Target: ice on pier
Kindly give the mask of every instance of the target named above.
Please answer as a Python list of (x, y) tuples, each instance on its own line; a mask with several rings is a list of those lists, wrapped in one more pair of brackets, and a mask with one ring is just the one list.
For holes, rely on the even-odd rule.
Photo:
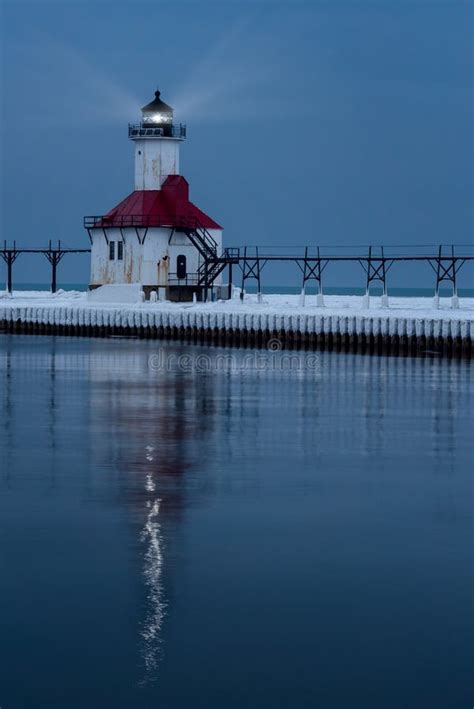
[(54, 294), (38, 291), (14, 291), (13, 296), (0, 298), (0, 320), (18, 320), (35, 323), (105, 327), (114, 326), (129, 328), (168, 327), (207, 329), (220, 328), (242, 330), (296, 331), (310, 333), (406, 335), (444, 336), (472, 338), (474, 314), (474, 298), (436, 298), (420, 297), (412, 298), (390, 297), (389, 303), (386, 298), (371, 296), (369, 309), (366, 296), (325, 295), (323, 300), (321, 295), (288, 295), (266, 294), (264, 299), (248, 293), (242, 302), (239, 297), (224, 301), (200, 303), (194, 302), (175, 303), (158, 300), (141, 302), (141, 286), (136, 286), (136, 302), (99, 301), (94, 298), (94, 292), (62, 291)]
[(94, 303), (129, 303), (134, 304), (144, 301), (144, 297), (141, 284), (107, 284), (92, 290), (87, 293), (87, 301)]

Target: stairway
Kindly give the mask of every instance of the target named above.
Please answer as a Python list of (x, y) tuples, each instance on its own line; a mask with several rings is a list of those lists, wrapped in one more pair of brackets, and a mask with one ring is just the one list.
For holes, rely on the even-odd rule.
[(212, 284), (224, 269), (227, 264), (227, 260), (216, 257), (216, 259), (211, 261), (211, 260), (204, 261), (200, 266), (198, 270), (198, 286), (211, 286)]
[(203, 260), (198, 270), (198, 286), (210, 287), (216, 278), (222, 271), (226, 264), (221, 262), (218, 254), (216, 241), (204, 226), (197, 222), (192, 229), (189, 225), (182, 229), (193, 245), (199, 252)]
[(196, 223), (196, 226), (192, 228), (183, 228), (182, 230), (187, 236), (191, 242), (199, 252), (205, 261), (211, 259), (215, 259), (218, 257), (217, 250), (217, 243), (205, 227)]
[(194, 246), (199, 252), (203, 260), (198, 269), (197, 276), (197, 285), (206, 289), (211, 287), (217, 277), (221, 274), (225, 267), (231, 263), (239, 263), (239, 249), (225, 249), (221, 255), (218, 254), (217, 242), (215, 240), (205, 227), (196, 221), (192, 226), (188, 224), (182, 226), (180, 230), (184, 232)]

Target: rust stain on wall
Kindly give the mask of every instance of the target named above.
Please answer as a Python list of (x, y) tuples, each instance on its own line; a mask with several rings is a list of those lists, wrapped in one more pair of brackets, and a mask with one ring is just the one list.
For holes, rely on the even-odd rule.
[(128, 254), (127, 253), (127, 258), (125, 271), (124, 275), (126, 283), (133, 283), (133, 270), (134, 260), (133, 256), (136, 251), (132, 248)]
[(166, 255), (158, 262), (157, 267), (157, 284), (162, 286), (166, 286), (168, 282), (169, 264), (169, 259)]

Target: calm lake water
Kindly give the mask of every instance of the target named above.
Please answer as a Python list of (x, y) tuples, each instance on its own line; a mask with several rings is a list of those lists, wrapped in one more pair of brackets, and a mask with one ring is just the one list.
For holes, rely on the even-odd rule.
[(130, 340), (97, 340), (0, 335), (2, 388), (0, 440), (0, 704), (3, 709), (213, 709), (254, 708), (469, 709), (472, 705), (472, 415), (473, 381), (469, 363), (330, 354), (286, 355)]

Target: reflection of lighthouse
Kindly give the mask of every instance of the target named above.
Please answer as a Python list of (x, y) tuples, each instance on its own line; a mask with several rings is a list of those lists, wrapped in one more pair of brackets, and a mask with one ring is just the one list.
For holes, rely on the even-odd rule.
[(168, 594), (164, 587), (170, 583), (169, 566), (165, 559), (170, 557), (169, 545), (179, 536), (174, 529), (179, 522), (185, 503), (185, 472), (192, 464), (193, 451), (188, 448), (204, 436), (205, 417), (199, 416), (202, 394), (197, 377), (167, 372), (158, 373), (148, 367), (149, 350), (124, 344), (122, 349), (91, 360), (90, 378), (93, 383), (91, 398), (91, 432), (100, 436), (104, 421), (113, 420), (114, 440), (110, 440), (110, 449), (102, 439), (99, 448), (106, 465), (111, 461), (119, 476), (121, 505), (130, 512), (138, 527), (136, 537), (142, 550), (142, 576), (140, 584), (146, 593), (139, 631), (141, 656), (145, 683), (155, 679), (160, 658), (163, 626), (165, 620)]
[[(186, 126), (174, 123), (173, 109), (161, 99), (160, 92), (156, 91), (154, 100), (142, 108), (142, 116), (139, 123), (129, 125), (129, 137), (135, 148), (134, 191), (108, 212), (100, 216), (85, 217), (85, 225), (91, 241), (91, 289), (108, 284), (140, 284), (148, 298), (153, 290), (161, 297), (191, 299), (194, 291), (200, 295), (208, 274), (208, 262), (220, 256), (222, 251), (222, 227), (189, 200), (189, 186), (179, 169), (180, 143), (186, 139)], [(217, 284), (221, 281), (217, 274), (212, 281)]]

